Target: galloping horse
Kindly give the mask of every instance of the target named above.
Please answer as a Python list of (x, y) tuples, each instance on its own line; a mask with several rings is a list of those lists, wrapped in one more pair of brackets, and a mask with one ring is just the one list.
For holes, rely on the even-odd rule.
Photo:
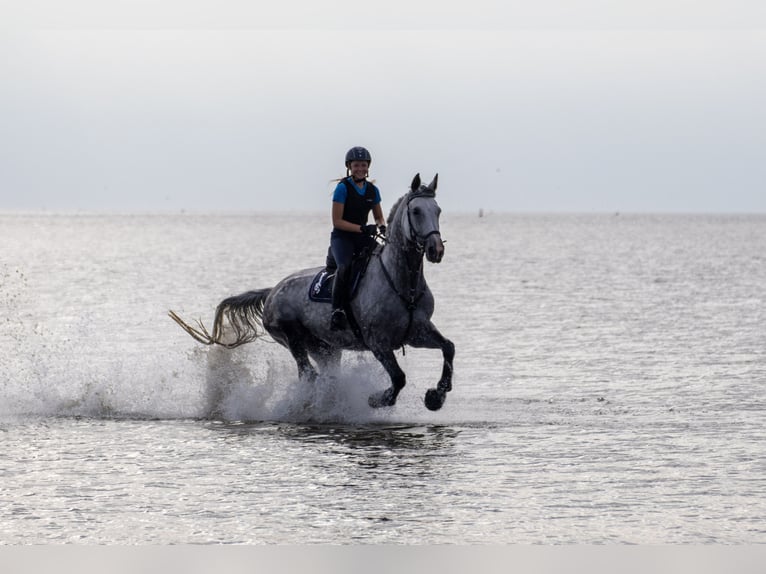
[[(310, 284), (321, 268), (306, 269), (288, 276), (272, 288), (251, 291), (223, 300), (217, 307), (212, 334), (198, 320), (198, 328), (192, 327), (170, 310), (169, 315), (195, 339), (206, 344), (217, 344), (232, 348), (254, 340), (266, 333), (289, 350), (297, 363), (299, 375), (314, 380), (318, 375), (309, 358), (313, 359), (321, 370), (339, 368), (342, 350), (371, 351), (391, 377), (391, 387), (369, 396), (369, 405), (374, 408), (393, 406), (406, 382), (405, 374), (396, 361), (394, 350), (404, 346), (442, 349), (443, 369), (437, 385), (426, 392), (424, 405), (431, 410), (440, 410), (452, 385), (454, 344), (443, 336), (430, 320), (434, 310), (434, 299), (423, 274), (423, 258), (438, 264), (444, 255), (444, 248), (439, 229), (440, 208), (435, 200), (438, 174), (429, 185), (422, 185), (419, 174), (414, 178), (409, 191), (393, 205), (387, 223), (388, 232), (384, 245), (378, 245), (372, 254), (366, 270), (348, 307), (353, 328), (337, 331), (330, 330), (330, 306), (309, 299)], [(234, 330), (235, 340), (227, 343), (224, 338), (224, 320)]]

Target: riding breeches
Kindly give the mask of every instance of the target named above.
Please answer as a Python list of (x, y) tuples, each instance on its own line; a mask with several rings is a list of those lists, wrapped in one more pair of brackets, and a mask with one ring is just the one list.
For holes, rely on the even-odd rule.
[(370, 243), (370, 238), (362, 234), (355, 233), (334, 229), (331, 234), (330, 250), (337, 266), (337, 270), (334, 282), (332, 297), (334, 309), (343, 308), (347, 300), (348, 283), (351, 266), (352, 261), (355, 255), (362, 251)]

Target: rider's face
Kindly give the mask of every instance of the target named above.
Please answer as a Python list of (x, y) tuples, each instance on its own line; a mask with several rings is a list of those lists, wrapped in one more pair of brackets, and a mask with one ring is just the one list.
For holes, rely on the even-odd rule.
[(369, 163), (365, 161), (352, 161), (349, 166), (350, 171), (352, 176), (355, 180), (360, 180), (365, 178), (369, 170)]

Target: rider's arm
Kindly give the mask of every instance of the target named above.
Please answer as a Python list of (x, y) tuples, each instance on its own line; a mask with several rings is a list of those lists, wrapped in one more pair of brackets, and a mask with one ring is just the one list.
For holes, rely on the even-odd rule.
[(375, 222), (378, 226), (382, 226), (386, 224), (386, 222), (380, 202), (379, 204), (374, 205), (372, 211)]

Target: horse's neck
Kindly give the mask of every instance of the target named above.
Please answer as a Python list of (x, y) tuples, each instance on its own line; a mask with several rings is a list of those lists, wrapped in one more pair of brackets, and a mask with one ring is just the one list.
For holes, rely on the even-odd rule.
[(389, 239), (381, 254), (382, 261), (395, 284), (403, 288), (413, 288), (418, 281), (422, 281), (422, 274), (423, 252), (416, 249), (414, 245), (409, 244), (405, 237), (402, 226), (396, 226), (389, 235)]

